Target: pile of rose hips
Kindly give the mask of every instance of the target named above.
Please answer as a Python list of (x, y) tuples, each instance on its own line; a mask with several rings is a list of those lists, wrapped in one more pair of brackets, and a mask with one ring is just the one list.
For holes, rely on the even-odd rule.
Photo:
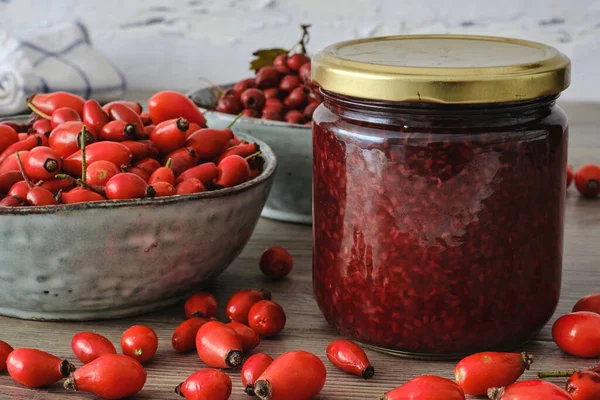
[(567, 189), (574, 180), (576, 189), (580, 192), (581, 195), (585, 197), (594, 198), (600, 195), (600, 165), (592, 164), (585, 164), (576, 171), (574, 172), (571, 166), (567, 166)]
[(34, 95), (28, 100), (33, 113), (28, 123), (0, 122), (0, 207), (41, 206), (110, 200), (118, 200), (190, 194), (239, 185), (259, 175), (262, 167), (259, 145), (242, 141), (236, 137), (230, 129), (208, 129), (203, 115), (191, 100), (180, 93), (164, 91), (153, 95), (148, 102), (148, 113), (137, 102), (117, 101), (102, 106), (95, 100), (85, 100), (78, 96), (64, 92)]
[[(300, 52), (290, 54), (288, 50), (278, 49), (260, 50), (254, 54), (259, 56), (259, 63), (255, 65), (251, 63), (251, 68), (256, 68), (255, 77), (242, 80), (236, 83), (231, 89), (222, 90), (215, 111), (236, 115), (240, 113), (246, 117), (280, 121), (285, 121), (289, 123), (311, 125), (313, 113), (323, 100), (318, 88), (311, 80), (311, 60), (307, 55), (305, 46), (308, 40), (308, 26), (302, 25), (303, 34), (299, 44)], [(260, 57), (264, 53), (267, 62), (261, 62)], [(269, 60), (268, 55), (278, 54)]]

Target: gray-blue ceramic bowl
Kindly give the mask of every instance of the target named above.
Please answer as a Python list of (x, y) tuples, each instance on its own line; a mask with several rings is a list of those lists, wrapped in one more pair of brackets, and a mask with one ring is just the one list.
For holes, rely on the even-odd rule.
[(51, 320), (88, 320), (123, 317), (147, 312), (171, 305), (201, 289), (207, 281), (223, 272), (241, 252), (251, 236), (269, 193), (277, 163), (275, 156), (268, 145), (249, 136), (240, 135), (246, 140), (260, 144), (265, 163), (261, 176), (232, 188), (183, 196), (38, 207), (0, 208), (0, 314), (19, 318)]
[[(240, 118), (232, 128), (235, 133), (247, 133), (269, 144), (278, 158), (278, 168), (271, 193), (261, 214), (265, 217), (288, 222), (312, 224), (312, 130), (310, 126), (291, 124), (283, 122), (249, 118)], [(192, 91), (188, 95), (199, 107), (210, 110), (214, 107), (218, 98), (213, 88), (209, 87)], [(205, 114), (209, 127), (223, 128), (229, 125), (236, 116), (208, 110)], [(231, 83), (221, 86), (226, 89), (232, 86)]]

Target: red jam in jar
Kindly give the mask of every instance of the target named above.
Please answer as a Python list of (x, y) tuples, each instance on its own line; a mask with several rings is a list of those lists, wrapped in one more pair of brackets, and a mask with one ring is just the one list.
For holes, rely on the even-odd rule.
[(454, 358), (470, 352), (511, 349), (533, 338), (552, 316), (560, 296), (568, 129), (566, 116), (554, 101), (569, 84), (569, 59), (554, 49), (537, 43), (497, 38), (454, 36), (407, 36), (345, 42), (326, 48), (313, 59), (313, 78), (321, 87), (325, 100), (315, 113), (313, 133), (314, 166), (313, 201), (314, 222), (313, 285), (317, 301), (326, 319), (344, 334), (367, 345), (395, 354), (425, 358)]

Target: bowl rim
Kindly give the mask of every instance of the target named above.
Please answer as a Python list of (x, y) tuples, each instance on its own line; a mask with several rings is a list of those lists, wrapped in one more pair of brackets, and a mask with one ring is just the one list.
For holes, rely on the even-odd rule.
[[(235, 125), (238, 125), (244, 123), (251, 125), (257, 125), (271, 127), (284, 127), (292, 129), (305, 130), (312, 130), (312, 126), (298, 124), (294, 124), (282, 121), (267, 120), (256, 118), (242, 116)], [(224, 113), (208, 109), (200, 105), (194, 101), (193, 96), (194, 93), (211, 88), (211, 86), (207, 86), (205, 87), (201, 87), (191, 90), (186, 93), (186, 96), (191, 99), (198, 108), (202, 110), (204, 115), (212, 114), (217, 116), (222, 119), (230, 122), (237, 117), (236, 115)], [(224, 84), (218, 86), (225, 89), (233, 87), (234, 83), (228, 83)]]
[[(66, 212), (93, 209), (106, 209), (131, 207), (174, 204), (206, 199), (212, 199), (225, 197), (244, 192), (257, 186), (265, 182), (273, 176), (277, 166), (277, 160), (275, 155), (271, 148), (264, 142), (246, 133), (237, 133), (239, 137), (253, 141), (260, 146), (261, 155), (265, 161), (261, 174), (257, 177), (241, 184), (232, 187), (192, 194), (178, 195), (139, 199), (115, 200), (107, 200), (103, 201), (45, 206), (0, 207), (0, 218), (4, 215), (21, 215), (52, 214), (60, 212)], [(15, 120), (15, 117), (11, 118), (0, 118), (0, 121)]]

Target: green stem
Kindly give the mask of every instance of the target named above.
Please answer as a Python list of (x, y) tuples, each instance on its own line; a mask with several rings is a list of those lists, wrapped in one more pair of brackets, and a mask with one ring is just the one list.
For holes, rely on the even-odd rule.
[(30, 102), (27, 103), (27, 104), (30, 109), (36, 114), (41, 117), (48, 120), (51, 120), (51, 117), (44, 113), (36, 107)]
[[(86, 183), (86, 171), (87, 167), (86, 154), (85, 147), (86, 149), (86, 129), (85, 124), (82, 128), (82, 131), (80, 137), (80, 145), (82, 153), (82, 173), (81, 178), (84, 184)], [(83, 189), (84, 185), (82, 185)]]
[(261, 154), (261, 151), (259, 151), (257, 152), (252, 154), (244, 158), (247, 160), (249, 160)]
[(553, 371), (539, 372), (537, 376), (541, 379), (547, 378), (562, 377), (569, 377), (576, 373), (578, 371), (573, 370), (570, 370), (566, 371)]
[(231, 129), (236, 122), (241, 118), (242, 114), (240, 112), (235, 118), (227, 127), (227, 129)]
[(29, 189), (32, 189), (33, 187), (25, 171), (20, 157), (19, 152), (16, 152), (16, 157), (19, 168), (20, 171), (25, 182)]
[(169, 158), (166, 163), (165, 166), (166, 168), (170, 168), (172, 161), (172, 160), (173, 159)]

